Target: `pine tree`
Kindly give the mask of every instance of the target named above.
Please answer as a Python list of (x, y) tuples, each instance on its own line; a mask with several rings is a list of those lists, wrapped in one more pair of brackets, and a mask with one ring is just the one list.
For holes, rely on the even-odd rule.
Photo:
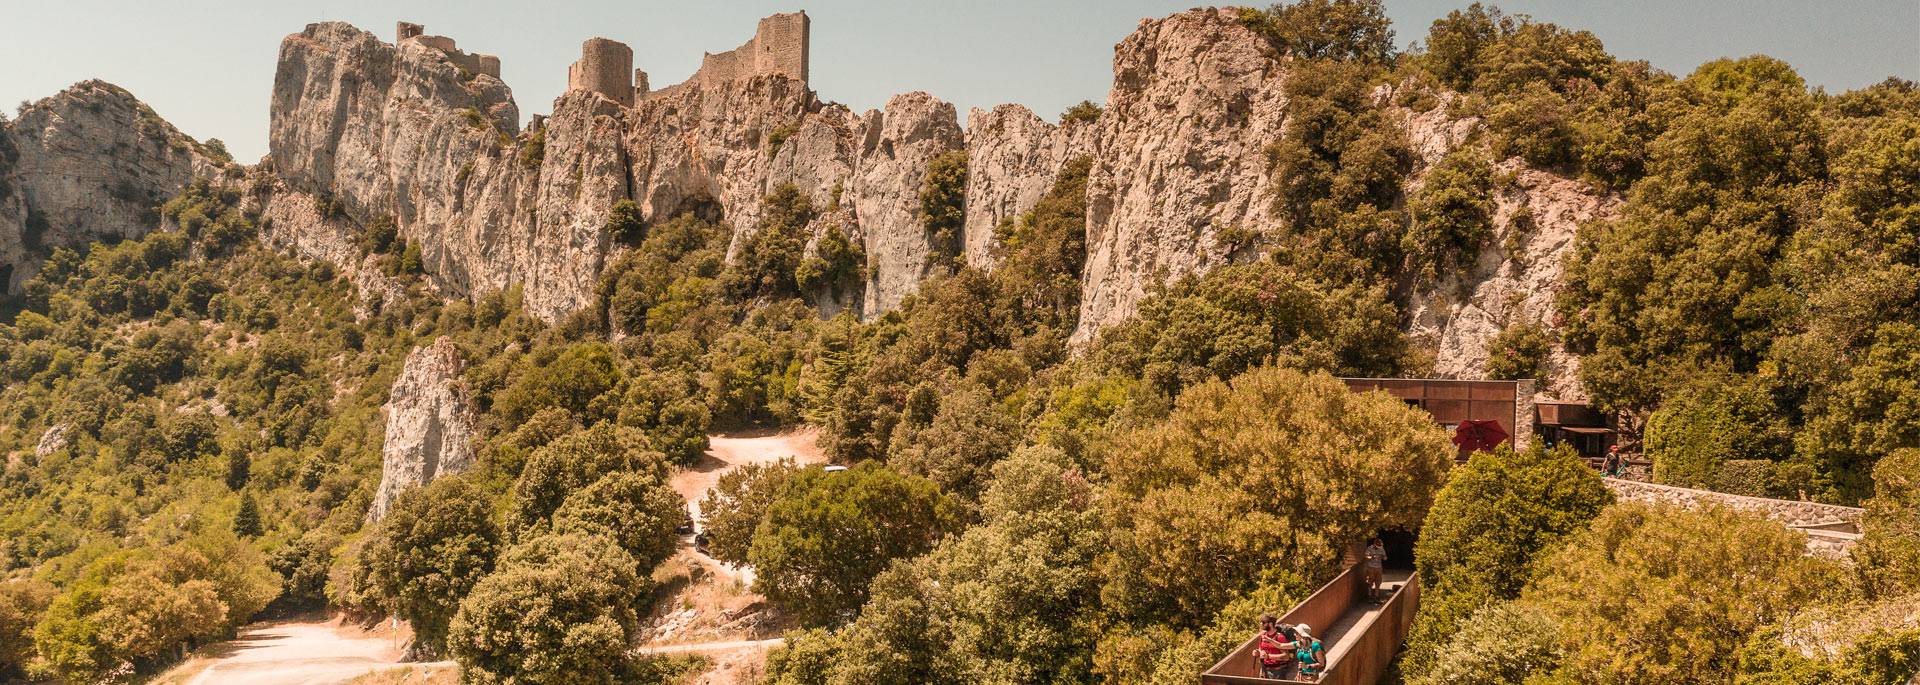
[(250, 454), (244, 449), (232, 449), (226, 454), (227, 468), (225, 481), (230, 490), (238, 491), (246, 485), (250, 476)]
[(233, 526), (234, 533), (242, 537), (257, 537), (263, 533), (263, 528), (260, 509), (256, 500), (249, 492), (242, 495), (239, 508), (234, 517)]

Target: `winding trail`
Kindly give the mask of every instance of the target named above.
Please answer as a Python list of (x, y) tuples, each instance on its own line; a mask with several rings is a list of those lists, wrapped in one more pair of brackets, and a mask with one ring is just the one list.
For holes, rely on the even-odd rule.
[(161, 678), (156, 683), (182, 683), (190, 685), (337, 685), (367, 674), (397, 668), (438, 667), (455, 668), (453, 662), (419, 663), (399, 663), (399, 651), (391, 638), (354, 633), (332, 622), (309, 621), (260, 624), (243, 629), (237, 639), (216, 645)]

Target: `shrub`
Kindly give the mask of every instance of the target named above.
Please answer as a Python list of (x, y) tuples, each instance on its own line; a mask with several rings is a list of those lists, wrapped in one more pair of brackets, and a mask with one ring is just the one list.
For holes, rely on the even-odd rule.
[(1490, 341), (1488, 348), (1487, 375), (1491, 379), (1510, 380), (1545, 377), (1547, 371), (1547, 363), (1551, 350), (1551, 334), (1545, 327), (1529, 322), (1513, 323), (1502, 330)]
[(1449, 154), (1436, 165), (1421, 188), (1410, 201), (1412, 219), (1402, 248), (1413, 262), (1416, 276), (1434, 281), (1444, 273), (1471, 265), (1493, 234), (1493, 212), (1491, 168), (1475, 147), (1462, 147)]
[(1242, 23), (1267, 36), (1280, 49), (1299, 57), (1383, 64), (1391, 61), (1394, 53), (1391, 23), (1380, 0), (1299, 0), (1291, 4), (1275, 4), (1265, 11), (1242, 9), (1240, 15)]
[(777, 126), (770, 130), (767, 137), (768, 157), (771, 158), (775, 156), (786, 141), (797, 132), (798, 126), (791, 124)]
[(439, 654), (446, 648), (448, 626), (463, 599), (493, 568), (501, 534), (493, 521), (489, 500), (467, 477), (449, 476), (402, 492), (378, 525), (360, 557), (377, 595), (398, 615), (411, 621), (419, 643), (428, 653)]
[(1582, 529), (1613, 499), (1595, 472), (1568, 449), (1547, 450), (1536, 447), (1517, 452), (1504, 447), (1497, 452), (1476, 452), (1465, 466), (1454, 470), (1428, 510), (1414, 556), (1422, 588), (1421, 606), (1409, 633), (1403, 669), (1413, 675), (1427, 675), (1436, 683), (1455, 682), (1442, 674), (1459, 672), (1442, 667), (1442, 663), (1470, 658), (1454, 653), (1472, 645), (1459, 643), (1463, 622), (1476, 611), (1518, 597), (1537, 560), (1553, 550), (1565, 537)]
[(703, 531), (708, 534), (708, 553), (715, 558), (732, 564), (746, 564), (756, 531), (765, 517), (766, 510), (780, 495), (783, 489), (800, 469), (790, 458), (772, 463), (752, 463), (731, 470), (720, 477), (715, 486), (706, 492), (700, 504)]
[(553, 515), (553, 531), (559, 534), (574, 532), (598, 536), (615, 542), (634, 559), (636, 572), (644, 574), (674, 554), (675, 530), (686, 518), (685, 502), (674, 490), (650, 474), (631, 472), (614, 472), (602, 477), (585, 488), (568, 495)]
[(1103, 113), (1102, 107), (1088, 100), (1084, 100), (1069, 107), (1061, 113), (1060, 120), (1062, 125), (1072, 124), (1091, 123), (1097, 121)]
[(968, 158), (965, 150), (953, 150), (941, 154), (930, 160), (920, 194), (920, 206), (931, 251), (936, 259), (950, 259), (960, 254), (961, 240), (965, 222), (965, 196), (968, 173)]
[(871, 462), (837, 474), (811, 467), (796, 474), (766, 511), (764, 519), (754, 535), (748, 557), (757, 572), (754, 588), (812, 626), (849, 620), (868, 598), (870, 581), (896, 559), (921, 555), (947, 534), (961, 528), (959, 504), (924, 479), (904, 475)]
[(462, 664), (462, 681), (489, 685), (636, 682), (630, 675), (634, 666), (628, 651), (636, 636), (637, 618), (634, 607), (651, 591), (649, 579), (636, 573), (634, 561), (612, 540), (579, 533), (543, 535), (509, 549), (501, 558), (500, 570), (483, 579), (461, 603), (449, 629), (451, 655)]
[(573, 432), (533, 451), (514, 486), (510, 521), (514, 530), (522, 533), (545, 522), (574, 493), (594, 483), (607, 474), (632, 472), (661, 482), (665, 477), (664, 457), (648, 449), (644, 438), (635, 430), (603, 422), (587, 429)]
[(606, 226), (607, 233), (617, 243), (628, 245), (637, 245), (646, 239), (646, 228), (639, 206), (631, 200), (623, 198), (615, 202), (610, 208)]
[(530, 170), (537, 169), (544, 163), (545, 143), (545, 128), (534, 130), (528, 137), (518, 152), (518, 160), (522, 168)]

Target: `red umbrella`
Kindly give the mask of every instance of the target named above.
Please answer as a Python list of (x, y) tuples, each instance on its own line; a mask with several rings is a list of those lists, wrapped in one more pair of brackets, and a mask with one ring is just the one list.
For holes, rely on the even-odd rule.
[(1465, 420), (1458, 425), (1451, 441), (1464, 452), (1485, 451), (1492, 451), (1508, 439), (1508, 434), (1495, 420)]

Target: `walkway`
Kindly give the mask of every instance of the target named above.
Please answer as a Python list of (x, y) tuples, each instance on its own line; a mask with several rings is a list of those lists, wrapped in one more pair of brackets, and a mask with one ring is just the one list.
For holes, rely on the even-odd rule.
[(1318, 629), (1321, 642), (1326, 648), (1328, 662), (1332, 663), (1352, 647), (1355, 641), (1385, 608), (1387, 599), (1404, 586), (1411, 576), (1411, 570), (1395, 569), (1386, 569), (1384, 573), (1379, 602), (1356, 601), (1330, 628)]
[[(1419, 585), (1408, 570), (1388, 570), (1384, 575), (1380, 602), (1369, 601), (1359, 568), (1350, 567), (1279, 618), (1282, 623), (1309, 625), (1325, 647), (1327, 667), (1319, 682), (1323, 685), (1372, 685), (1381, 677), (1400, 647), (1418, 603)], [(1203, 685), (1260, 685), (1301, 682), (1260, 678), (1254, 657), (1254, 639), (1248, 639), (1202, 674)]]

